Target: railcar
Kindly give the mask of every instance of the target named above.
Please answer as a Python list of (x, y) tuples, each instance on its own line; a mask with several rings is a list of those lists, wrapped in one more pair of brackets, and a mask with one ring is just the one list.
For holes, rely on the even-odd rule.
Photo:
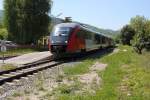
[(57, 25), (56, 25), (53, 30), (51, 34), (50, 33), (49, 44), (49, 50), (54, 54), (58, 54), (58, 55), (66, 53), (70, 53), (85, 52), (97, 49), (106, 47), (113, 46), (113, 40), (109, 37), (104, 35), (104, 34), (91, 30), (93, 29), (88, 28), (85, 26), (78, 23), (62, 23)]

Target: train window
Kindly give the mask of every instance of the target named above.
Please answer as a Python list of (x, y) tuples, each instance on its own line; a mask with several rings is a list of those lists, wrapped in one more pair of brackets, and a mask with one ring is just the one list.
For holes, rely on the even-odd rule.
[(86, 39), (92, 39), (93, 38), (93, 34), (95, 34), (89, 31), (85, 30), (84, 32), (86, 32), (84, 34)]
[(58, 27), (54, 28), (54, 30), (52, 31), (52, 35), (55, 36), (68, 36), (72, 28), (68, 27)]
[(77, 35), (78, 37), (88, 39), (92, 39), (92, 35), (93, 33), (89, 31), (82, 29), (77, 33)]
[(100, 36), (100, 44), (103, 44), (102, 38), (103, 38), (101, 34)]
[(85, 38), (85, 32), (83, 30), (79, 30), (81, 31), (78, 31), (77, 36), (80, 38)]
[(102, 36), (102, 43), (106, 43), (105, 38), (106, 37)]
[(100, 39), (100, 35), (96, 34), (94, 34), (94, 40), (96, 44), (99, 44), (101, 42)]

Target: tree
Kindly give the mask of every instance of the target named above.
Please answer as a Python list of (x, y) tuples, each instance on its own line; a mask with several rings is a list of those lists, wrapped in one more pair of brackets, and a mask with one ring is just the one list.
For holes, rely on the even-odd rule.
[(132, 18), (131, 18), (130, 22), (130, 26), (136, 31), (134, 32), (143, 31), (145, 29), (145, 25), (147, 21), (147, 20), (144, 16), (140, 16), (138, 15), (136, 16)]
[(141, 54), (143, 49), (146, 47), (147, 37), (147, 33), (146, 32), (147, 28), (146, 30), (148, 20), (143, 16), (137, 16), (133, 18), (132, 18), (130, 22), (131, 27), (135, 30), (136, 33), (133, 40), (132, 44), (137, 52)]
[(48, 33), (48, 28), (50, 20), (48, 14), (49, 11), (51, 7), (51, 0), (4, 0), (5, 16), (5, 26), (7, 27), (9, 35), (9, 39), (14, 40), (15, 40), (15, 42), (22, 44), (27, 44), (36, 43), (37, 40), (41, 37)]
[(118, 34), (114, 36), (115, 43), (119, 44), (120, 42), (121, 37), (120, 39), (121, 35), (121, 34)]
[(143, 33), (142, 31), (138, 31), (134, 37), (132, 44), (134, 48), (137, 53), (142, 54), (142, 50), (145, 46), (144, 40)]
[(150, 21), (149, 19), (146, 23), (145, 28), (145, 36), (146, 34), (145, 39), (145, 43), (146, 41), (145, 45), (146, 49), (149, 49), (150, 51)]
[(16, 2), (15, 4), (16, 0), (4, 0), (4, 10), (5, 8), (4, 13), (4, 24), (7, 29), (9, 34), (8, 33), (9, 37), (8, 35), (9, 39), (11, 36), (11, 40), (14, 40), (12, 39), (19, 40), (17, 38), (15, 39), (16, 38), (14, 37), (18, 37), (17, 25), (16, 22), (17, 18), (15, 17), (17, 17), (17, 13), (15, 8), (16, 6)]
[(128, 25), (124, 26), (121, 30), (120, 41), (121, 39), (122, 44), (126, 45), (130, 45), (130, 41), (132, 40), (134, 35), (135, 35), (135, 31), (134, 30), (130, 25)]

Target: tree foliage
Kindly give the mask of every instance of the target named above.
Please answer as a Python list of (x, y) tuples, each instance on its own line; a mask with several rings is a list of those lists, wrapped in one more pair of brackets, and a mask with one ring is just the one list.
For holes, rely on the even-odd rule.
[(5, 16), (5, 24), (8, 30), (9, 35), (9, 39), (14, 40), (15, 40), (15, 42), (22, 44), (27, 44), (34, 43), (42, 36), (48, 33), (48, 28), (50, 19), (48, 15), (48, 13), (51, 7), (51, 0), (4, 0)]
[[(132, 39), (132, 45), (137, 52), (141, 54), (143, 49), (146, 48), (146, 49), (150, 49), (150, 20), (147, 19), (143, 16), (136, 16), (132, 18), (131, 19), (129, 25), (124, 26), (121, 31), (122, 35), (121, 33), (121, 39), (124, 44), (129, 43), (129, 39), (131, 41)], [(133, 33), (135, 34), (130, 34)]]
[(150, 50), (150, 21), (149, 19), (146, 23), (145, 30), (145, 35), (146, 33), (145, 40), (146, 44), (145, 42), (145, 47)]
[(125, 25), (121, 30), (121, 36), (120, 34), (121, 43), (125, 45), (131, 45), (130, 42), (133, 38), (133, 37), (135, 34), (135, 30), (129, 25)]
[(137, 16), (133, 18), (132, 18), (130, 22), (131, 27), (134, 28), (134, 29), (136, 33), (134, 37), (133, 42), (132, 44), (137, 52), (141, 54), (142, 53), (142, 49), (144, 48), (148, 48), (146, 47), (150, 44), (147, 42), (150, 42), (149, 39), (150, 39), (149, 34), (150, 30), (149, 29), (149, 24), (150, 24), (148, 19), (147, 19), (143, 16)]

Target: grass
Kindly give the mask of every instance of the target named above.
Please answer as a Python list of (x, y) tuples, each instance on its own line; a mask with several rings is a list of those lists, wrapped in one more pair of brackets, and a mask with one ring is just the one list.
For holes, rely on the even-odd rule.
[[(95, 57), (85, 60), (81, 63), (78, 64), (74, 66), (67, 66), (63, 68), (64, 74), (65, 75), (61, 75), (56, 78), (56, 81), (61, 82), (66, 78), (67, 79), (75, 82), (72, 84), (59, 84), (59, 86), (55, 88), (52, 92), (48, 91), (44, 91), (43, 84), (43, 79), (41, 75), (40, 74), (37, 81), (36, 82), (36, 86), (37, 84), (38, 91), (42, 91), (46, 93), (46, 94), (41, 97), (41, 99), (46, 99), (50, 100), (54, 97), (57, 100), (150, 100), (150, 52), (145, 52), (141, 55), (139, 55), (132, 50), (132, 47), (128, 46), (120, 46), (118, 47), (119, 51), (110, 55), (106, 55), (99, 57), (95, 58)], [(96, 62), (98, 62), (98, 61), (102, 63), (108, 64), (108, 65), (104, 71), (98, 72), (97, 72), (100, 77), (101, 77), (102, 81), (99, 87), (95, 87), (94, 84), (95, 84), (93, 81), (93, 85), (96, 93), (91, 93), (88, 91), (80, 92), (85, 84), (81, 84), (78, 80), (78, 75), (81, 75), (90, 72), (89, 68)], [(13, 95), (18, 97), (18, 94)]]
[[(124, 93), (121, 94), (121, 98), (123, 94), (124, 98), (128, 99), (129, 100), (134, 100), (132, 99), (139, 100), (149, 100), (150, 98), (150, 63), (149, 61), (150, 57), (150, 53), (145, 53), (142, 55), (137, 55), (135, 61), (134, 65), (133, 63), (129, 64), (130, 65), (126, 68), (123, 68), (123, 70), (126, 74), (125, 76), (126, 78), (127, 79), (121, 82), (124, 86), (128, 87), (126, 88), (126, 92), (125, 90)], [(127, 96), (126, 98), (125, 94), (130, 94), (130, 96)]]
[(52, 98), (52, 97), (56, 98), (54, 100), (58, 100), (57, 99), (59, 100), (59, 96), (64, 95), (62, 96), (66, 95), (70, 95), (68, 94), (73, 95), (74, 95), (76, 91), (78, 91), (82, 88), (83, 84), (82, 84), (78, 81), (77, 81), (74, 83), (69, 85), (67, 84), (61, 84), (51, 92), (47, 91), (49, 92), (45, 93), (47, 94), (42, 97), (40, 98), (44, 99), (48, 100), (46, 99), (51, 100), (52, 99), (53, 100)]
[[(15, 49), (9, 50), (6, 52), (4, 52), (5, 57), (6, 56), (16, 56), (24, 54), (33, 52), (37, 51), (37, 50), (29, 48), (25, 48), (27, 49)], [(2, 58), (3, 52), (0, 52), (0, 55)]]
[(89, 59), (86, 60), (82, 62), (83, 63), (78, 64), (75, 66), (69, 66), (68, 68), (68, 66), (64, 68), (63, 72), (64, 70), (64, 72), (67, 76), (70, 75), (75, 75), (87, 73), (89, 71), (89, 67), (93, 64), (93, 60)]
[(39, 92), (40, 91), (46, 91), (46, 89), (44, 87), (44, 78), (42, 74), (38, 74), (38, 80), (36, 80), (35, 84)]
[(96, 58), (96, 59), (84, 61), (83, 63), (78, 65), (75, 67), (65, 68), (64, 72), (68, 75), (73, 75), (80, 74), (88, 72), (88, 69), (91, 65), (93, 61), (94, 60), (98, 60), (101, 62), (109, 64), (105, 71), (99, 73), (99, 74), (103, 81), (102, 88), (98, 90), (97, 90), (95, 95), (87, 94), (83, 95), (71, 94), (62, 94), (59, 96), (59, 100), (150, 100), (150, 61), (149, 63), (150, 57), (150, 53), (144, 53), (143, 55), (139, 55), (134, 52), (131, 47), (127, 46), (121, 46), (119, 47), (120, 51), (118, 53), (111, 55), (107, 55), (101, 58)]
[(1, 66), (0, 67), (0, 71), (2, 71), (14, 69), (17, 67), (11, 64), (6, 64)]
[(14, 94), (13, 92), (13, 97), (19, 97), (23, 95), (24, 94), (22, 94), (19, 92), (15, 92)]

